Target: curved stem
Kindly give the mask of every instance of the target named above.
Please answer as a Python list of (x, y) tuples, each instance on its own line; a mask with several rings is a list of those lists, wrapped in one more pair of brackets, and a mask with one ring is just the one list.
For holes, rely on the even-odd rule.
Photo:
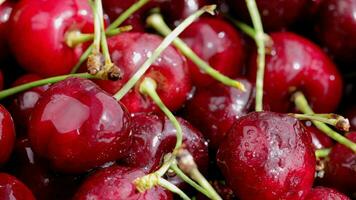
[(160, 55), (173, 41), (182, 32), (193, 22), (200, 16), (204, 13), (207, 12), (212, 13), (216, 7), (215, 5), (212, 5), (208, 6), (204, 6), (204, 7), (188, 17), (166, 37), (164, 39), (151, 55), (136, 72), (130, 79), (114, 96), (117, 100), (119, 100), (131, 89), (154, 62)]
[[(175, 38), (173, 42), (174, 45), (188, 58), (201, 70), (216, 80), (217, 80), (225, 85), (237, 88), (243, 91), (245, 91), (246, 90), (243, 84), (224, 75), (219, 72), (212, 67), (205, 61), (198, 56), (194, 51), (179, 38)], [(172, 31), (164, 21), (162, 15), (158, 13), (152, 13), (147, 19), (147, 24), (152, 27), (158, 32), (164, 36), (165, 36), (169, 35)]]
[(264, 33), (260, 15), (256, 4), (255, 0), (245, 0), (251, 17), (254, 28), (256, 33), (254, 38), (258, 49), (257, 66), (258, 66), (257, 70), (256, 83), (256, 99), (255, 110), (258, 111), (262, 111), (263, 109), (263, 86), (264, 82), (265, 60), (265, 50)]
[(13, 87), (9, 89), (3, 90), (0, 93), (0, 100), (17, 93), (25, 91), (34, 87), (35, 87), (47, 84), (55, 83), (63, 80), (70, 77), (90, 78), (95, 78), (95, 77), (87, 73), (80, 73), (78, 74), (72, 74), (59, 76), (53, 77), (48, 78), (36, 81)]
[(91, 1), (93, 0), (89, 0), (89, 2), (91, 6), (93, 14), (94, 20), (94, 37), (93, 44), (94, 48), (91, 50), (94, 52), (100, 52), (100, 46), (101, 36), (101, 32), (100, 23), (101, 25), (100, 18), (98, 13), (98, 9), (96, 4)]
[(323, 149), (319, 149), (315, 151), (315, 154), (316, 158), (323, 158), (327, 157), (330, 153), (331, 152), (331, 148), (327, 148)]
[[(353, 142), (347, 138), (333, 130), (325, 124), (321, 122), (313, 120), (312, 119), (313, 124), (320, 130), (324, 132), (327, 135), (339, 143), (347, 147), (356, 153), (356, 143)], [(308, 114), (315, 114), (311, 107), (309, 105), (303, 93), (300, 92), (296, 92), (293, 96), (294, 102), (298, 110), (299, 110), (303, 113)]]
[(159, 178), (158, 183), (158, 184), (164, 188), (165, 188), (172, 192), (177, 194), (184, 200), (190, 200), (190, 198), (181, 190), (176, 186), (168, 181), (162, 178)]
[(107, 42), (105, 31), (104, 19), (103, 15), (102, 2), (101, 0), (95, 0), (95, 2), (98, 13), (97, 13), (99, 17), (100, 21), (101, 40), (100, 43), (101, 43), (101, 47), (105, 60), (105, 66), (112, 64), (108, 47)]
[(333, 126), (339, 130), (347, 132), (348, 130), (349, 132), (350, 125), (349, 121), (343, 117), (339, 115), (335, 114), (289, 114), (292, 116), (300, 120), (313, 120), (325, 123), (326, 124)]
[(219, 195), (206, 179), (200, 172), (197, 168), (196, 168), (192, 170), (190, 174), (193, 179), (193, 180), (197, 181), (200, 185), (208, 191), (209, 191), (211, 196), (210, 198), (214, 200), (222, 200), (222, 199)]

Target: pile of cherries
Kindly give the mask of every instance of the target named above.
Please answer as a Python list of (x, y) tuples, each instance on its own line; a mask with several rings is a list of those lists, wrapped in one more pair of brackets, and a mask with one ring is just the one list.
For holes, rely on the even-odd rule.
[[(356, 68), (356, 0), (95, 0), (0, 0), (0, 200), (68, 199), (105, 200), (167, 200), (176, 199), (307, 200), (339, 200), (356, 199)], [(217, 5), (214, 16), (204, 13), (215, 8), (212, 4)], [(258, 19), (262, 20), (264, 32), (258, 28)]]

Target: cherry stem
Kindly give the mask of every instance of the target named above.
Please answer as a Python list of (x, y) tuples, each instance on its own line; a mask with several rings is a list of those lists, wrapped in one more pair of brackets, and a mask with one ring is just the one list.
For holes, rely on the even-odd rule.
[(331, 148), (327, 148), (323, 149), (319, 149), (315, 151), (315, 154), (316, 158), (323, 158), (327, 157), (330, 153), (331, 152)]
[(107, 42), (105, 31), (104, 19), (103, 14), (102, 1), (100, 0), (95, 0), (95, 2), (97, 9), (98, 13), (97, 13), (99, 17), (100, 21), (101, 39), (101, 47), (105, 60), (105, 66), (111, 66), (112, 64), (108, 47)]
[(7, 0), (0, 0), (0, 5), (2, 4)]
[(114, 96), (117, 100), (120, 100), (126, 93), (130, 91), (130, 90), (155, 61), (160, 55), (173, 41), (181, 33), (192, 23), (200, 16), (206, 12), (211, 13), (215, 10), (216, 6), (217, 5), (207, 5), (209, 6), (205, 6), (196, 12), (191, 15), (187, 18), (168, 35), (167, 35), (157, 48), (155, 50), (152, 54), (143, 64), (130, 79)]
[[(228, 86), (234, 87), (239, 89), (243, 91), (247, 91), (246, 90), (243, 84), (224, 75), (219, 72), (212, 67), (206, 62), (197, 55), (184, 41), (179, 38), (175, 38), (173, 42), (173, 43), (180, 51), (182, 53), (188, 58), (201, 70), (216, 80)], [(152, 13), (147, 19), (147, 25), (148, 25), (152, 27), (158, 32), (164, 36), (165, 36), (169, 35), (172, 31), (164, 21), (164, 20), (161, 14), (157, 13)]]
[(158, 185), (159, 185), (167, 189), (172, 192), (177, 194), (184, 200), (191, 200), (185, 193), (176, 186), (168, 181), (160, 177), (158, 181)]
[[(118, 27), (135, 12), (138, 10), (148, 2), (150, 1), (148, 0), (141, 0), (131, 6), (126, 10), (111, 24), (110, 24), (106, 30), (108, 31), (106, 32), (110, 32)], [(93, 45), (92, 43), (82, 55), (77, 63), (72, 69), (70, 73), (76, 73), (80, 67), (86, 60), (92, 51), (93, 47)]]
[(259, 112), (263, 110), (263, 86), (264, 82), (265, 60), (265, 41), (264, 37), (265, 33), (264, 33), (260, 15), (256, 4), (255, 0), (245, 0), (250, 14), (255, 31), (255, 34), (254, 39), (256, 43), (258, 50), (257, 64), (258, 64), (256, 80), (256, 99), (255, 110)]
[(44, 85), (58, 82), (70, 77), (75, 77), (91, 79), (95, 78), (95, 77), (87, 73), (79, 73), (77, 74), (73, 74), (57, 76), (39, 80), (14, 87), (4, 90), (3, 89), (0, 93), (0, 100), (17, 93), (25, 91), (34, 87), (40, 86)]
[(92, 9), (94, 20), (94, 37), (93, 44), (94, 48), (92, 50), (93, 54), (99, 52), (100, 52), (100, 46), (101, 36), (100, 19), (97, 6), (96, 4), (91, 1), (93, 0), (89, 0), (89, 3)]
[[(316, 121), (317, 120), (312, 120), (312, 122), (318, 129), (322, 131), (331, 138), (350, 149), (356, 153), (356, 143), (353, 142), (347, 138), (340, 134), (336, 132), (332, 129), (322, 122)], [(315, 114), (311, 107), (309, 105), (307, 100), (302, 92), (295, 92), (293, 96), (294, 102), (298, 110), (305, 114)]]
[(339, 130), (347, 132), (348, 130), (349, 132), (350, 125), (349, 120), (339, 115), (335, 114), (293, 114), (295, 113), (291, 114), (290, 115), (300, 120), (313, 120), (325, 123), (330, 125), (333, 126)]

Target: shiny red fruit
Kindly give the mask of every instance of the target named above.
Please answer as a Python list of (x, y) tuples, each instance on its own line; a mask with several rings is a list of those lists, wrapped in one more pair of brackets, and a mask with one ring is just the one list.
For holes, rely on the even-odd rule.
[(317, 188), (313, 188), (311, 192), (308, 195), (305, 200), (352, 200), (349, 198), (345, 195), (335, 190), (330, 188), (320, 187), (315, 187)]
[(4, 173), (0, 173), (0, 199), (5, 200), (35, 200), (35, 198), (30, 190), (21, 182), (14, 177), (8, 174)]
[[(107, 81), (99, 80), (95, 81), (100, 87), (111, 94), (115, 94), (132, 76), (145, 61), (152, 52), (158, 47), (162, 40), (160, 37), (152, 34), (144, 33), (124, 33), (108, 39), (109, 48), (113, 62), (120, 67), (122, 74), (122, 79), (117, 81)], [(185, 58), (174, 48), (171, 46), (167, 48), (145, 74), (142, 78), (149, 77), (156, 81), (157, 85), (157, 92), (164, 103), (170, 110), (176, 110), (180, 108), (186, 100), (191, 88), (191, 84), (187, 64)], [(130, 113), (141, 112), (159, 111), (159, 109), (149, 97), (146, 97), (139, 92), (140, 80), (134, 88), (121, 99), (121, 102), (126, 106)]]
[(9, 33), (8, 28), (9, 30), (9, 23), (8, 23), (11, 13), (13, 9), (14, 3), (9, 0), (6, 0), (0, 4), (0, 60), (2, 60), (8, 56), (10, 52), (9, 51), (7, 42), (8, 42)]
[(198, 88), (193, 97), (187, 104), (186, 113), (187, 118), (194, 126), (198, 128), (209, 141), (209, 147), (216, 150), (226, 134), (233, 124), (235, 120), (244, 115), (250, 110), (250, 107), (254, 97), (254, 90), (252, 85), (247, 79), (236, 79), (244, 84), (246, 91), (242, 92), (241, 90), (217, 83), (211, 85), (205, 88)]
[(70, 78), (53, 85), (44, 93), (36, 105), (31, 115), (29, 131), (29, 135), (33, 150), (41, 156), (47, 158), (55, 169), (63, 172), (76, 173), (80, 173), (101, 165), (109, 161), (114, 161), (127, 155), (128, 148), (130, 145), (130, 118), (125, 108), (113, 98), (89, 80), (77, 78)]
[(218, 164), (222, 171), (226, 179), (228, 184), (238, 197), (245, 200), (253, 200), (258, 199), (271, 200), (280, 199), (299, 200), (304, 198), (310, 190), (314, 180), (315, 164), (315, 156), (310, 137), (302, 125), (298, 120), (287, 115), (269, 112), (253, 112), (238, 119), (230, 130), (220, 146), (217, 155)]
[[(229, 24), (223, 20), (216, 18), (201, 18), (190, 25), (180, 36), (195, 53), (201, 58), (206, 61), (215, 69), (221, 73), (232, 78), (236, 78), (240, 73), (243, 66), (245, 50), (244, 49), (244, 42), (242, 36)], [(193, 62), (189, 60), (188, 63), (191, 76), (193, 83), (198, 86), (206, 86), (215, 81), (199, 69)]]
[(313, 125), (310, 121), (305, 122), (305, 126), (306, 130), (310, 133), (312, 139), (312, 143), (315, 150), (319, 149), (330, 148), (334, 146), (334, 143), (332, 139)]
[(0, 165), (4, 164), (9, 158), (13, 149), (14, 144), (15, 140), (15, 130), (14, 123), (10, 114), (4, 107), (0, 105)]
[[(329, 113), (335, 111), (341, 99), (343, 85), (341, 76), (334, 64), (320, 48), (308, 40), (295, 34), (287, 32), (271, 33), (270, 35), (273, 43), (270, 54), (266, 56), (266, 65), (264, 81), (264, 100), (271, 110), (277, 112), (287, 112), (294, 111), (295, 106), (291, 99), (291, 95), (296, 91), (302, 91), (306, 97), (314, 111), (318, 113)], [(250, 61), (250, 78), (254, 82), (256, 75), (256, 54), (255, 52)]]
[(51, 0), (42, 1), (36, 0), (22, 0), (15, 7), (10, 20), (10, 44), (16, 58), (20, 65), (30, 72), (36, 73), (44, 77), (65, 74), (69, 73), (74, 65), (76, 64), (85, 49), (84, 45), (78, 45), (74, 48), (68, 47), (65, 42), (66, 38), (66, 34), (70, 31), (93, 32), (93, 20), (90, 6), (86, 0), (61, 0), (63, 1)]
[(142, 193), (138, 192), (135, 185), (133, 183), (134, 180), (145, 175), (145, 174), (142, 170), (118, 166), (115, 165), (110, 167), (100, 170), (96, 172), (85, 181), (76, 194), (72, 200), (86, 200), (91, 199), (110, 200), (114, 199), (121, 200), (173, 200), (172, 194), (168, 191), (159, 186), (153, 188)]

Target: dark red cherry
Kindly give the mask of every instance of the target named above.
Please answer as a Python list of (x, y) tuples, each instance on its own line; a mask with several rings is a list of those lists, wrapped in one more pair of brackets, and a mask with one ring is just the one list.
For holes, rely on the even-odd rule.
[[(43, 93), (48, 89), (49, 85), (47, 85), (49, 84), (33, 88), (19, 94), (13, 99), (12, 103), (9, 108), (10, 111), (12, 115), (17, 126), (23, 128), (26, 130), (32, 112), (34, 107), (39, 99), (40, 99)], [(42, 79), (43, 78), (35, 74), (26, 74), (17, 79), (13, 84), (13, 86), (16, 86), (35, 81)]]
[(69, 78), (51, 86), (42, 96), (33, 110), (30, 121), (29, 131), (29, 135), (33, 150), (41, 156), (47, 158), (55, 169), (63, 172), (80, 173), (101, 165), (109, 161), (114, 161), (127, 155), (128, 148), (130, 145), (130, 121), (129, 116), (125, 108), (113, 98), (89, 80), (78, 78)]
[[(257, 6), (259, 10), (263, 24), (264, 28), (267, 30), (280, 30), (286, 27), (296, 21), (304, 11), (307, 0), (287, 0), (289, 1), (281, 0), (271, 0), (267, 1), (263, 0), (256, 0)], [(230, 5), (237, 15), (246, 21), (250, 21), (251, 17), (250, 16), (244, 0), (228, 0), (229, 5)]]
[(14, 4), (13, 2), (9, 0), (6, 0), (0, 4), (0, 60), (3, 60), (7, 55), (8, 57), (9, 52), (8, 47), (8, 43), (7, 45), (9, 34), (8, 36), (9, 30), (8, 32), (9, 27), (9, 23), (8, 23), (11, 13), (13, 9)]
[(261, 199), (270, 200), (280, 199), (299, 200), (304, 198), (310, 190), (314, 180), (315, 164), (315, 158), (314, 151), (311, 145), (311, 139), (301, 123), (296, 119), (287, 115), (269, 112), (252, 112), (236, 120), (233, 126), (227, 134), (220, 146), (217, 155), (218, 164), (231, 188), (239, 198), (247, 200)]
[[(192, 49), (198, 56), (206, 61), (214, 68), (223, 74), (230, 77), (235, 78), (240, 72), (243, 66), (244, 60), (244, 48), (242, 36), (228, 23), (218, 18), (201, 18), (189, 26), (180, 36)], [(188, 63), (191, 76), (193, 83), (198, 86), (206, 86), (212, 83), (213, 79), (200, 70), (193, 62), (189, 60)]]
[(8, 174), (4, 173), (0, 173), (0, 199), (5, 200), (35, 200), (35, 198), (30, 190), (21, 182), (14, 177)]
[[(108, 39), (109, 48), (113, 62), (120, 67), (122, 74), (122, 79), (117, 81), (107, 81), (97, 80), (96, 82), (101, 88), (114, 95), (131, 77), (146, 60), (151, 53), (158, 47), (162, 40), (160, 37), (152, 34), (142, 33), (124, 33)], [(186, 61), (184, 57), (174, 48), (171, 46), (167, 48), (145, 74), (143, 77), (149, 77), (157, 82), (157, 92), (164, 103), (171, 110), (178, 110), (186, 100), (191, 88), (191, 84)], [(121, 102), (124, 104), (131, 113), (140, 112), (145, 112), (158, 111), (159, 109), (151, 99), (140, 94), (139, 89), (139, 81), (134, 88), (122, 98)]]
[[(264, 81), (264, 101), (269, 106), (272, 111), (281, 112), (293, 111), (295, 107), (291, 99), (291, 94), (296, 91), (302, 91), (308, 100), (314, 111), (318, 113), (327, 113), (335, 111), (341, 99), (343, 85), (341, 76), (336, 67), (332, 62), (320, 48), (308, 40), (295, 34), (287, 32), (280, 32), (270, 34), (273, 43), (270, 54), (266, 56), (266, 65)], [(250, 76), (253, 83), (256, 76), (256, 54), (255, 52), (250, 61)]]
[[(336, 144), (332, 149), (329, 155), (329, 162), (328, 160), (325, 176), (325, 183), (326, 185), (337, 189), (346, 193), (352, 193), (356, 192), (356, 187), (355, 189), (356, 181), (356, 154), (341, 144)], [(347, 138), (355, 142), (356, 142), (356, 132), (353, 132), (346, 135)]]
[(314, 187), (305, 199), (306, 200), (351, 200), (350, 198), (334, 189), (323, 187), (316, 187), (315, 189)]
[(11, 153), (12, 152), (15, 140), (15, 130), (14, 123), (10, 114), (1, 104), (0, 107), (0, 165), (4, 164), (9, 158)]
[(209, 147), (210, 147), (216, 150), (228, 130), (229, 130), (236, 119), (244, 115), (249, 111), (254, 94), (253, 87), (249, 81), (245, 79), (235, 79), (243, 83), (246, 88), (246, 92), (242, 92), (241, 90), (220, 84), (221, 83), (215, 83), (205, 88), (198, 88), (193, 97), (187, 104), (186, 111), (187, 119), (204, 134), (205, 138), (207, 138), (209, 142)]
[(108, 200), (115, 199), (119, 200), (123, 199), (134, 200), (173, 200), (172, 194), (168, 191), (159, 186), (153, 188), (142, 193), (138, 192), (135, 185), (133, 183), (134, 180), (145, 175), (145, 173), (141, 170), (114, 165), (110, 167), (100, 170), (96, 172), (85, 181), (76, 194), (73, 199), (76, 200), (99, 199), (104, 200)]
[(356, 20), (355, 16), (356, 8), (356, 1), (352, 0), (325, 0), (322, 5), (320, 9), (320, 15), (316, 27), (317, 36), (321, 41), (330, 51), (333, 54), (343, 62), (356, 63), (356, 56), (355, 58), (356, 51)]
[[(176, 129), (167, 118), (152, 114), (140, 113), (142, 114), (135, 114), (132, 119), (132, 143), (129, 155), (124, 160), (127, 166), (141, 169), (146, 173), (153, 172), (159, 168), (162, 163), (164, 156), (172, 151), (176, 143)], [(182, 118), (177, 118), (182, 128), (183, 134), (183, 145), (192, 155), (199, 168), (202, 172), (206, 172), (209, 164), (208, 146), (202, 134)], [(182, 181), (176, 177), (169, 177), (174, 184), (182, 183)]]
[(85, 49), (84, 45), (80, 44), (73, 48), (68, 47), (65, 42), (66, 38), (66, 34), (70, 31), (93, 32), (93, 20), (90, 6), (86, 0), (65, 0), (61, 1), (53, 0), (42, 1), (34, 0), (23, 0), (17, 4), (12, 14), (10, 21), (10, 44), (17, 60), (25, 69), (31, 72), (39, 74), (42, 76), (51, 76), (69, 73), (73, 67), (77, 62)]
[(305, 122), (305, 126), (306, 130), (310, 133), (312, 139), (312, 143), (315, 150), (319, 149), (330, 148), (334, 146), (334, 144), (333, 140), (324, 133), (314, 126), (313, 125), (310, 121)]
[(351, 106), (351, 108), (346, 108), (348, 109), (345, 115), (346, 118), (348, 118), (351, 127), (349, 128), (353, 131), (356, 131), (356, 106)]

